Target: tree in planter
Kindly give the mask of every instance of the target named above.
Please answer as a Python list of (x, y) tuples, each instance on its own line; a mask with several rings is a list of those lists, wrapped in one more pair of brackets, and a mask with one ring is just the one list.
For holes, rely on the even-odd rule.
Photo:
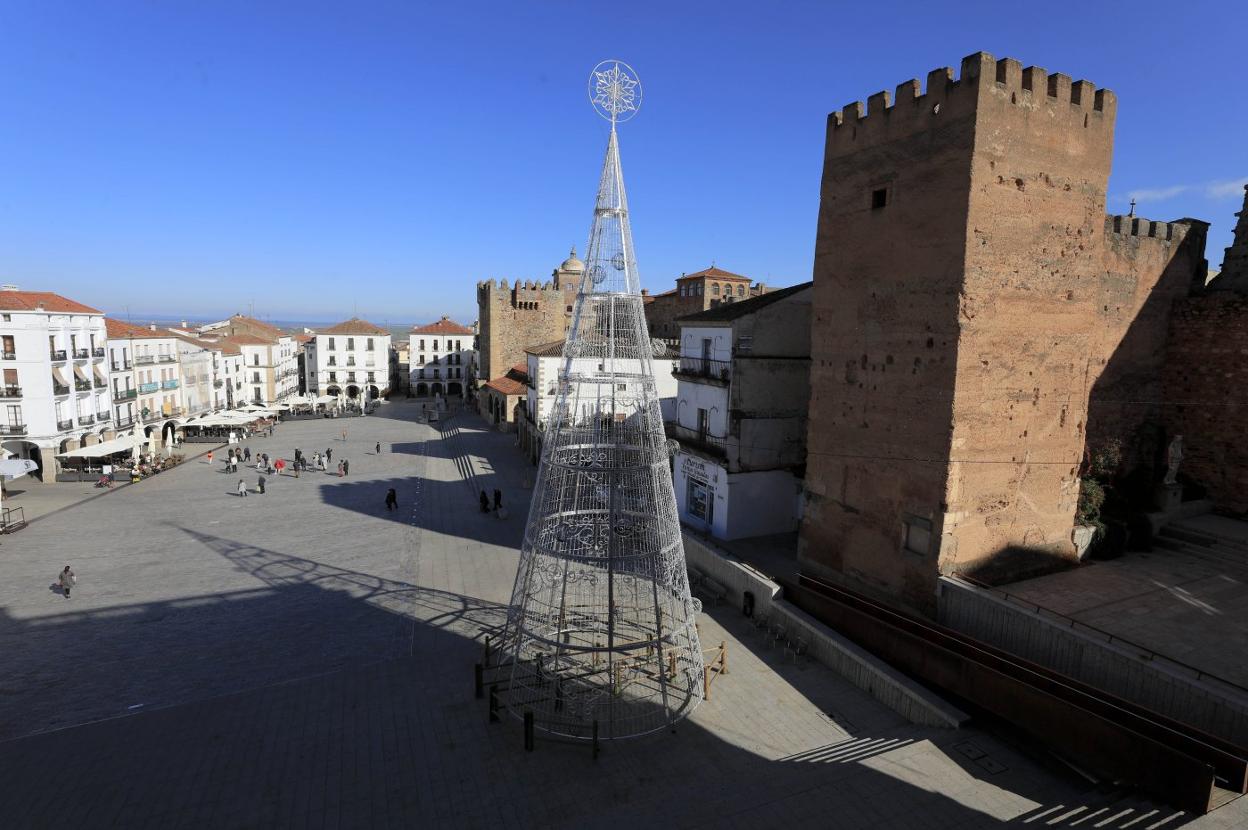
[[(1127, 535), (1125, 517), (1111, 516), (1112, 511), (1105, 511), (1106, 503), (1112, 494), (1113, 482), (1121, 465), (1123, 456), (1121, 439), (1114, 438), (1088, 450), (1081, 475), (1079, 500), (1077, 504), (1076, 519), (1079, 523), (1096, 529), (1092, 544), (1094, 552), (1104, 555), (1117, 556), (1125, 548)], [(1107, 524), (1104, 518), (1109, 518), (1113, 533)]]

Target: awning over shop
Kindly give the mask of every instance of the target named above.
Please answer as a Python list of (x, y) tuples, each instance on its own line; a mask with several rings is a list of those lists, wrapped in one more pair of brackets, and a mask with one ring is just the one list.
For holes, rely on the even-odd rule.
[(80, 379), (85, 381), (89, 381), (88, 377), (80, 365), (75, 364), (73, 368), (74, 368), (74, 374)]
[(134, 435), (126, 434), (109, 440), (74, 450), (58, 454), (58, 458), (95, 458), (133, 450), (135, 442)]

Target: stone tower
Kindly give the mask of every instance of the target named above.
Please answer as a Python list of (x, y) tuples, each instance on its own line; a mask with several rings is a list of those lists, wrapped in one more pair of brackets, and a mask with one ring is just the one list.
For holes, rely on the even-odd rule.
[[(958, 79), (948, 67), (929, 73), (925, 91), (915, 79), (897, 87), (895, 102), (883, 91), (829, 116), (815, 259), (807, 508), (798, 552), (805, 573), (848, 582), (909, 606), (932, 611), (938, 574), (1003, 568), (1017, 574), (1073, 557), (1072, 532), (1090, 393), (1168, 265), (1188, 227), (1129, 219), (1114, 268), (1107, 268), (1107, 232), (1116, 228), (1104, 215), (1117, 103), (1113, 93), (1063, 75), (978, 53), (964, 59)], [(1167, 290), (1181, 296), (1192, 277), (1189, 272), (1167, 280)]]
[(1225, 250), (1221, 271), (1208, 287), (1212, 291), (1232, 291), (1248, 295), (1248, 185), (1245, 186), (1244, 208), (1236, 214), (1238, 220), (1235, 227), (1232, 245)]
[(525, 361), (525, 349), (535, 345), (563, 339), (570, 325), (572, 306), (585, 267), (573, 251), (552, 273), (552, 279), (544, 283), (517, 280), (510, 288), (506, 279), (498, 283), (491, 279), (477, 283), (479, 332), (478, 343), (480, 366), (477, 381), (478, 387), (503, 374), (512, 366)]

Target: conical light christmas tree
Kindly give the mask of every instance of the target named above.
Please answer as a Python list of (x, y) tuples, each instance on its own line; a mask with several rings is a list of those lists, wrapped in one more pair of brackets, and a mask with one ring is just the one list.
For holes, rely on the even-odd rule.
[(612, 124), (594, 212), (584, 274), (564, 351), (556, 402), (545, 428), (543, 451), (512, 597), (502, 657), (511, 668), (503, 703), (516, 716), (532, 711), (536, 727), (563, 736), (617, 738), (641, 735), (668, 727), (691, 712), (702, 698), (703, 661), (689, 588), (662, 417), (656, 388), (620, 161), (616, 124), (637, 112), (641, 91), (630, 68), (617, 62), (606, 62), (591, 74), (591, 99)]

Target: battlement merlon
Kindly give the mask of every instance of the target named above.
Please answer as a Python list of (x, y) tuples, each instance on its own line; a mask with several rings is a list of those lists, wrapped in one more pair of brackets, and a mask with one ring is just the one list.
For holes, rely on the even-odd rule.
[(1086, 113), (1088, 123), (1094, 118), (1112, 124), (1116, 113), (1116, 96), (1109, 89), (1098, 89), (1087, 80), (1073, 81), (1069, 76), (1035, 67), (1023, 68), (1020, 62), (1012, 58), (995, 59), (989, 53), (979, 52), (963, 58), (959, 77), (955, 80), (952, 68), (944, 67), (928, 72), (925, 91), (916, 78), (897, 85), (894, 99), (885, 90), (870, 96), (865, 107), (860, 100), (828, 115), (828, 143), (854, 142), (865, 129), (870, 135), (882, 130), (884, 136), (896, 128), (902, 135), (921, 128), (937, 126), (939, 116), (972, 115), (978, 106), (981, 92), (1005, 96), (1011, 104), (1032, 109), (1043, 107), (1063, 107)]
[(1156, 221), (1128, 215), (1107, 215), (1105, 221), (1105, 236), (1136, 237), (1143, 239), (1154, 239), (1162, 242), (1179, 243), (1195, 228), (1203, 233), (1209, 224), (1200, 220), (1186, 218), (1168, 222)]

